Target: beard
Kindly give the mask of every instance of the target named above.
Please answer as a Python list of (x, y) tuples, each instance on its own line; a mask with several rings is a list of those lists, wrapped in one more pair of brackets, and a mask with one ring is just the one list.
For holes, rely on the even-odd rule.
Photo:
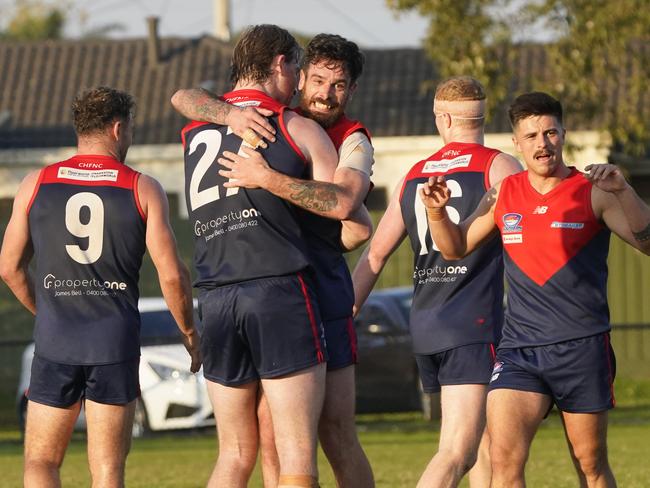
[(327, 113), (312, 111), (311, 101), (317, 101), (325, 104), (329, 104), (328, 102), (322, 99), (317, 99), (307, 100), (301, 97), (299, 105), (304, 116), (315, 121), (325, 129), (332, 127), (340, 118), (343, 114), (344, 110), (343, 105), (337, 105), (334, 107)]

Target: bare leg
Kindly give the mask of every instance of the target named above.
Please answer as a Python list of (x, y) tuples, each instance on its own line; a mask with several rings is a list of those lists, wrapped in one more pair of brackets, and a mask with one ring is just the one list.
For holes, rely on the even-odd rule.
[(551, 400), (549, 396), (538, 393), (506, 389), (497, 389), (489, 392), (487, 402), (487, 419), (490, 438), (490, 455), (492, 467), (492, 488), (525, 488), (524, 470), (525, 464), (528, 458), (530, 446), (538, 427), (551, 405)]
[(480, 440), (485, 426), (485, 411), (486, 385), (442, 385), (441, 395), (442, 415), (440, 439), (438, 451), (429, 463), (418, 483), (418, 488), (443, 487), (456, 487), (465, 473), (474, 465)]
[(271, 414), (267, 399), (262, 390), (259, 398), (257, 412), (259, 427), (260, 449), (261, 464), (264, 488), (277, 488), (280, 472), (280, 463), (276, 448)]
[(208, 483), (208, 487), (246, 488), (249, 479), (256, 461), (258, 444), (258, 436), (256, 407), (259, 382), (254, 382), (235, 387), (224, 386), (211, 381), (207, 381), (208, 393), (212, 403), (217, 425), (219, 452), (217, 461)]
[(562, 417), (571, 455), (580, 480), (581, 486), (592, 488), (611, 488), (616, 487), (616, 481), (609, 465), (607, 451), (607, 433), (608, 411), (594, 413), (574, 413), (562, 412)]
[(276, 442), (281, 468), (279, 487), (304, 486), (293, 482), (283, 484), (282, 480), (292, 477), (317, 480), (318, 476), (316, 459), (317, 445), (317, 427), (322, 407), (325, 387), (325, 363), (283, 377), (261, 380), (271, 411)]
[(59, 470), (72, 434), (73, 428), (80, 411), (80, 401), (67, 408), (57, 408), (30, 401), (28, 404), (25, 436), (24, 487), (29, 488), (57, 488), (61, 486)]
[(319, 424), (319, 437), (323, 449), (332, 467), (339, 488), (374, 488), (373, 474), (368, 460), (359, 442), (356, 429), (355, 416), (355, 369), (353, 365), (326, 373), (326, 392), (322, 415)]
[(487, 428), (485, 428), (478, 449), (476, 462), (468, 473), (470, 486), (472, 488), (490, 488), (492, 473), (489, 454), (490, 444), (490, 440)]
[(88, 459), (92, 480), (92, 488), (121, 488), (125, 486), (125, 465), (131, 442), (131, 437), (136, 400), (124, 405), (111, 405), (98, 403), (90, 400), (85, 400), (88, 441)]

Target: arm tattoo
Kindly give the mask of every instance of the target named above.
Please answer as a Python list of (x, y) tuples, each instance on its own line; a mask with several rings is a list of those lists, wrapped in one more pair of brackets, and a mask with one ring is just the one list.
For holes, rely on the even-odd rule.
[(338, 199), (336, 193), (328, 183), (308, 181), (297, 183), (292, 183), (288, 186), (293, 192), (288, 196), (297, 205), (306, 209), (312, 209), (325, 212), (332, 210), (338, 205)]
[(645, 242), (649, 240), (650, 240), (650, 225), (647, 226), (642, 230), (638, 232), (633, 232), (633, 234), (635, 238), (638, 242)]
[(232, 105), (221, 101), (211, 93), (201, 88), (201, 95), (193, 103), (199, 116), (197, 120), (211, 121), (222, 125), (225, 124), (225, 119), (227, 115), (232, 109)]

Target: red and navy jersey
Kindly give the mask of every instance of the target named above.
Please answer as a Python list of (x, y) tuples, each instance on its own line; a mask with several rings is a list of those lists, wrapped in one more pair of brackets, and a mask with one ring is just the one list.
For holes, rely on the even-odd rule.
[(506, 277), (508, 284), (508, 303), (500, 348), (514, 348), (552, 344), (602, 333), (610, 330), (607, 300), (607, 260), (610, 232), (594, 215), (591, 200), (592, 184), (578, 170), (572, 169), (570, 175), (548, 193), (541, 195), (530, 185), (527, 171), (505, 178), (501, 184), (494, 215), (503, 242)]
[(140, 318), (137, 306), (139, 271), (145, 249), (146, 222), (138, 198), (137, 189), (138, 173), (113, 158), (95, 155), (77, 155), (71, 159), (48, 166), (42, 170), (28, 209), (30, 231), (36, 263), (34, 278), (36, 303), (35, 354), (52, 361), (68, 364), (108, 364), (137, 358), (140, 354), (139, 343)]
[(355, 132), (361, 132), (366, 135), (369, 141), (372, 139), (369, 131), (362, 123), (357, 120), (348, 119), (345, 115), (342, 115), (337, 122), (327, 129), (325, 130), (335, 146), (337, 152), (345, 140), (348, 136)]
[[(193, 121), (182, 130), (184, 148), (186, 201), (195, 240), (194, 262), (197, 274), (194, 286), (205, 289), (260, 278), (290, 274), (307, 268), (309, 264), (306, 246), (298, 219), (297, 209), (293, 205), (263, 189), (224, 188), (225, 178), (218, 174), (220, 167), (217, 160), (225, 150), (240, 154), (243, 141), (226, 126)], [(284, 121), (285, 107), (262, 92), (255, 90), (239, 90), (225, 94), (222, 98), (229, 103), (244, 106), (257, 106), (272, 110), (274, 114), (269, 120), (276, 130), (276, 142), (260, 151), (271, 167), (280, 172), (299, 178), (306, 178), (308, 167), (300, 150), (287, 132)]]
[(430, 176), (444, 175), (452, 195), (446, 208), (449, 216), (456, 223), (467, 218), (475, 209), (489, 187), (489, 172), (492, 162), (500, 151), (477, 144), (451, 142), (426, 159), (415, 164), (406, 176), (400, 197), (401, 211), (414, 254), (414, 295), (410, 319), (410, 329), (416, 354), (432, 354), (460, 346), (477, 343), (497, 343), (502, 322), (503, 276), (502, 248), (498, 238), (494, 238), (462, 260), (448, 261), (444, 259), (431, 238), (425, 208), (417, 192)]
[[(342, 252), (341, 243), (341, 237), (342, 225), (340, 221), (319, 216), (305, 210), (301, 210), (301, 221), (305, 234), (305, 238), (309, 246), (309, 251), (313, 266), (316, 271), (316, 287), (319, 304), (323, 320), (328, 321), (351, 317), (354, 303), (354, 292), (350, 272)], [(348, 119), (344, 115), (327, 131), (338, 153), (341, 144), (353, 132), (361, 131), (370, 139), (369, 131), (359, 122)]]

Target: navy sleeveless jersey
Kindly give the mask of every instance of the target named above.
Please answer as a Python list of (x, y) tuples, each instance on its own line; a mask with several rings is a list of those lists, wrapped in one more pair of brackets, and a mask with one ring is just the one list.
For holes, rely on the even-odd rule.
[[(243, 141), (226, 126), (192, 121), (183, 130), (185, 169), (185, 190), (187, 206), (195, 242), (194, 262), (197, 275), (194, 286), (205, 289), (254, 279), (295, 273), (310, 266), (296, 207), (263, 189), (223, 188), (224, 178), (217, 173), (220, 167), (217, 161), (224, 151), (239, 152)], [(276, 141), (260, 151), (271, 167), (280, 172), (296, 177), (305, 177), (307, 168), (304, 157), (284, 127), (284, 113), (286, 108), (262, 92), (255, 90), (238, 90), (222, 96), (225, 101), (242, 106), (257, 106), (273, 110), (275, 114), (268, 119), (276, 130)]]
[(145, 249), (146, 224), (137, 196), (138, 173), (109, 156), (80, 155), (43, 169), (29, 207), (29, 227), (34, 248), (36, 268), (34, 278), (36, 302), (35, 343), (37, 355), (55, 362), (81, 365), (114, 363), (136, 358), (140, 355), (139, 342), (140, 317), (137, 306), (139, 271)]
[(471, 254), (460, 260), (448, 261), (444, 259), (433, 243), (429, 231), (425, 208), (418, 194), (419, 187), (431, 176), (444, 175), (452, 195), (447, 206), (447, 213), (454, 222), (464, 220), (474, 211), (489, 186), (489, 169), (498, 151), (478, 144), (450, 143), (428, 158), (415, 164), (405, 179), (400, 198), (401, 211), (414, 254), (414, 295), (410, 318), (410, 329), (416, 354), (431, 354), (468, 344), (497, 342), (503, 318), (502, 302), (503, 298), (503, 271), (502, 250), (498, 237), (493, 238)]
[[(341, 237), (342, 225), (340, 221), (323, 217), (301, 209), (301, 219), (309, 249), (311, 261), (316, 272), (316, 288), (322, 319), (328, 321), (351, 317), (354, 303), (354, 291), (348, 266), (343, 255), (341, 244)], [(370, 139), (369, 131), (359, 122), (350, 120), (343, 116), (333, 126), (329, 128), (327, 132), (338, 151), (344, 140), (353, 132), (362, 131)]]
[(527, 171), (502, 180), (494, 216), (503, 241), (506, 276), (508, 284), (508, 304), (500, 347), (509, 348), (546, 345), (586, 337), (610, 330), (607, 300), (607, 260), (610, 232), (594, 215), (591, 202), (592, 184), (580, 173), (573, 168), (571, 174), (550, 192), (541, 195), (530, 185)]

